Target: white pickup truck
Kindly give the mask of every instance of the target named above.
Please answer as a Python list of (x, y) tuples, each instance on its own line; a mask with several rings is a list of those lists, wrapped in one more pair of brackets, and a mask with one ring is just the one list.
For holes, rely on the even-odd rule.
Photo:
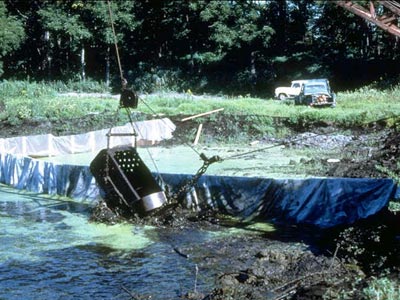
[(299, 95), (300, 93), (302, 84), (306, 83), (309, 80), (296, 80), (291, 82), (291, 86), (289, 87), (277, 87), (275, 90), (275, 98), (280, 100), (284, 100), (290, 98), (294, 98), (294, 97)]

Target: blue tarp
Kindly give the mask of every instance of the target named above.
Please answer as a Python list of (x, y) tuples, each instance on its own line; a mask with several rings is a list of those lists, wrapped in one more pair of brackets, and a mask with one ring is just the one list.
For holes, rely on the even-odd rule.
[[(315, 178), (311, 179), (272, 179), (251, 177), (209, 176), (205, 175), (200, 178), (195, 188), (186, 197), (186, 205), (200, 210), (211, 207), (233, 215), (244, 217), (259, 217), (278, 222), (290, 222), (300, 224), (312, 224), (323, 228), (352, 223), (358, 220), (372, 215), (388, 206), (388, 202), (399, 195), (396, 184), (390, 179)], [(66, 196), (77, 199), (97, 199), (100, 193), (99, 189), (90, 171), (88, 166), (61, 165), (8, 154), (0, 154), (0, 182), (17, 188), (39, 193)], [(163, 180), (170, 191), (176, 191), (193, 175), (177, 174), (161, 174)]]
[[(289, 222), (315, 225), (321, 227), (330, 227), (343, 224), (350, 224), (358, 220), (374, 214), (386, 207), (389, 201), (395, 197), (397, 185), (390, 179), (348, 178), (281, 179), (274, 179), (243, 177), (211, 176), (203, 176), (200, 180), (191, 201), (194, 203), (196, 196), (200, 206), (208, 205), (231, 214), (240, 216), (244, 218), (257, 217), (272, 219), (278, 222)], [(180, 186), (187, 176), (183, 175), (164, 174), (164, 179), (170, 186)]]

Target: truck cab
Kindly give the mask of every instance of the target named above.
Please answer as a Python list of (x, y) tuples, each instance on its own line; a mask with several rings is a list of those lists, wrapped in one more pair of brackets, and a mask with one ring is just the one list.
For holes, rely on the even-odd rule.
[(291, 82), (291, 86), (289, 87), (277, 87), (275, 90), (275, 99), (282, 100), (290, 99), (295, 97), (299, 95), (301, 90), (302, 85), (307, 82), (309, 81), (307, 80), (296, 80)]

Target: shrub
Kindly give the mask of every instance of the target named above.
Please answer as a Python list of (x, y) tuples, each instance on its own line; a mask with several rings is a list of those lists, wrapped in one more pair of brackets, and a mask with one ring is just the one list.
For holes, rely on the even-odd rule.
[(382, 300), (395, 300), (400, 299), (400, 284), (398, 280), (394, 280), (387, 278), (378, 278), (372, 277), (372, 279), (367, 287), (363, 289), (366, 299), (370, 299), (373, 300), (377, 299)]

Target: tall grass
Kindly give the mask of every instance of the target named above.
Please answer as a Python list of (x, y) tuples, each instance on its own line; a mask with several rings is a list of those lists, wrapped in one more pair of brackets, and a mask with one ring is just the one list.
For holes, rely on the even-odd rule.
[[(142, 95), (143, 102), (139, 104), (138, 110), (147, 113), (162, 113), (168, 115), (188, 115), (200, 113), (219, 108), (224, 108), (224, 114), (235, 115), (256, 115), (285, 118), (287, 122), (296, 125), (317, 122), (324, 122), (346, 127), (357, 126), (361, 127), (380, 119), (385, 119), (388, 125), (398, 122), (400, 113), (400, 86), (383, 91), (366, 88), (351, 92), (337, 93), (337, 108), (326, 108), (318, 109), (305, 106), (295, 106), (292, 101), (282, 101), (249, 97), (205, 96), (196, 96), (189, 92), (181, 94), (173, 93), (161, 93), (149, 95)], [(62, 92), (72, 91), (101, 92), (108, 91), (103, 84), (91, 81), (81, 82), (55, 82), (51, 83), (20, 81), (2, 81), (0, 85), (0, 120), (7, 121), (13, 125), (18, 125), (24, 120), (32, 119), (36, 120), (79, 117), (90, 112), (100, 112), (116, 110), (119, 102), (110, 98), (67, 97), (58, 95)], [(254, 126), (268, 132), (273, 124), (269, 124), (266, 128), (261, 118), (248, 121)]]
[[(337, 106), (334, 108), (322, 108), (318, 109), (305, 106), (296, 106), (290, 101), (281, 102), (276, 100), (245, 97), (192, 97), (185, 95), (178, 97), (177, 95), (171, 96), (167, 94), (158, 94), (145, 97), (145, 99), (152, 108), (154, 110), (161, 113), (170, 114), (193, 114), (224, 107), (224, 112), (230, 114), (245, 114), (253, 115), (257, 114), (266, 116), (287, 118), (293, 124), (301, 122), (321, 122), (319, 121), (334, 123), (339, 126), (365, 126), (372, 122), (382, 119), (387, 119), (388, 124), (391, 118), (397, 119), (400, 114), (400, 87), (389, 91), (363, 90), (340, 93), (337, 96)], [(147, 108), (143, 108), (144, 111), (148, 112)]]
[[(59, 120), (75, 118), (94, 112), (115, 111), (118, 105), (117, 100), (110, 98), (101, 100), (87, 97), (72, 97), (60, 96), (58, 92), (73, 91), (74, 85), (63, 84), (59, 82), (50, 83), (40, 82), (16, 81), (4, 81), (0, 83), (0, 121), (5, 121), (14, 126), (20, 125), (25, 121), (55, 120)], [(91, 82), (88, 90), (95, 83)], [(80, 88), (85, 89), (82, 83)]]

